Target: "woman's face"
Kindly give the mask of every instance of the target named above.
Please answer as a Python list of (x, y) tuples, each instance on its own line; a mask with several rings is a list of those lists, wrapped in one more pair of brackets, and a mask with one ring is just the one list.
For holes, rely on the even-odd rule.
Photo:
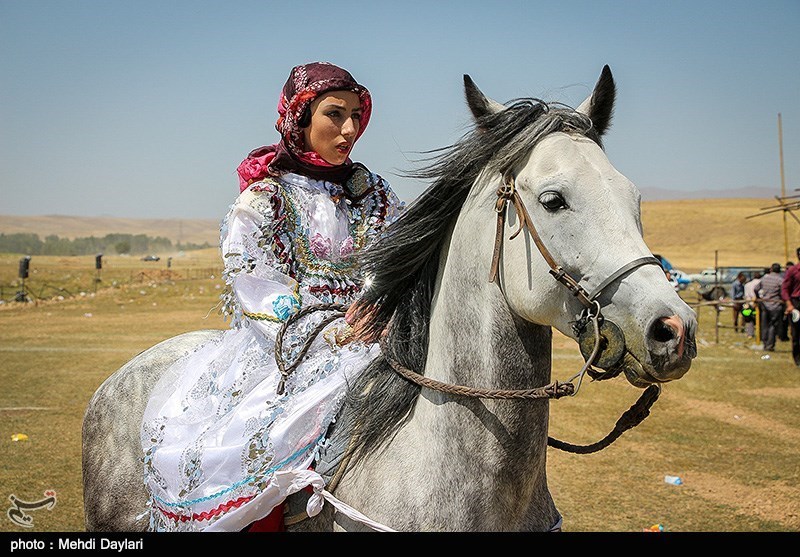
[(346, 161), (352, 148), (360, 128), (361, 108), (359, 96), (355, 93), (350, 91), (330, 91), (316, 98), (310, 105), (311, 115), (310, 125), (303, 129), (306, 150), (315, 152), (327, 162), (334, 165), (340, 165)]

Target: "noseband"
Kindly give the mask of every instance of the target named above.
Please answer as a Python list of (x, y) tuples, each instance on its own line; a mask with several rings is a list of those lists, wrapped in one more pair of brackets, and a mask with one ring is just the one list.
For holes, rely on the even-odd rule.
[[(605, 369), (613, 367), (621, 360), (625, 352), (624, 336), (620, 328), (612, 322), (603, 318), (598, 297), (611, 285), (633, 270), (641, 266), (650, 264), (662, 266), (653, 255), (637, 258), (620, 267), (589, 293), (578, 282), (558, 264), (542, 241), (523, 202), (516, 189), (514, 175), (507, 174), (503, 183), (497, 190), (497, 200), (494, 208), (497, 215), (496, 233), (489, 278), (489, 282), (497, 282), (502, 292), (502, 286), (499, 279), (499, 262), (502, 251), (507, 209), (509, 204), (513, 205), (519, 222), (518, 229), (508, 238), (512, 240), (526, 227), (540, 253), (550, 268), (549, 273), (560, 283), (570, 290), (584, 308), (573, 325), (573, 329), (578, 339), (582, 354), (587, 361), (580, 375), (592, 365)], [(593, 329), (587, 328), (588, 322), (593, 322)]]

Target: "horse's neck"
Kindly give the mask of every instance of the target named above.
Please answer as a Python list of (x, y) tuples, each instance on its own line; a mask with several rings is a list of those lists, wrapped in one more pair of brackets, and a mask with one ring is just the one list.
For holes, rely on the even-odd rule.
[[(492, 196), (481, 194), (468, 199), (444, 244), (440, 256), (440, 264), (431, 311), (428, 354), (425, 374), (445, 382), (466, 382), (487, 388), (516, 389), (539, 387), (549, 382), (551, 362), (551, 327), (539, 326), (514, 316), (506, 300), (502, 286), (487, 279), (494, 238), (494, 221), (486, 218), (482, 208), (489, 207), (489, 214), (494, 216)], [(502, 403), (496, 411), (503, 412)]]
[[(543, 386), (550, 381), (552, 332), (549, 327), (535, 325), (514, 316), (506, 305), (502, 291), (497, 284), (489, 283), (486, 277), (467, 274), (444, 262), (431, 317), (429, 346), (424, 375), (443, 382), (489, 389), (529, 389)], [(425, 397), (429, 404), (420, 400), (414, 418), (423, 412), (429, 412), (432, 419), (449, 421), (452, 428), (464, 428), (463, 435), (473, 437), (475, 441), (485, 442), (487, 436), (493, 444), (499, 432), (489, 428), (480, 428), (462, 415), (464, 407), (470, 407), (473, 415), (477, 410), (490, 416), (501, 430), (503, 438), (516, 446), (510, 455), (498, 450), (495, 457), (505, 463), (511, 458), (525, 459), (532, 455), (525, 453), (546, 437), (547, 403), (522, 400), (458, 400), (463, 404), (446, 404), (453, 401), (453, 394), (433, 393)]]
[[(412, 414), (386, 447), (361, 463), (355, 472), (344, 477), (336, 492), (342, 499), (377, 521), (402, 530), (542, 530), (552, 527), (558, 516), (546, 483), (548, 400), (496, 400), (465, 397), (424, 388), (416, 401)], [(536, 326), (513, 317), (498, 286), (487, 282), (488, 267), (481, 273), (473, 257), (446, 258), (450, 246), (464, 254), (477, 252), (490, 253), (491, 245), (484, 251), (473, 239), (483, 236), (486, 230), (472, 230), (472, 239), (460, 234), (444, 247), (431, 312), (428, 353), (424, 375), (439, 381), (489, 389), (524, 389), (544, 386), (550, 380), (551, 328)]]
[[(473, 398), (423, 389), (409, 420), (389, 446), (389, 450), (378, 458), (372, 481), (362, 480), (373, 487), (383, 485), (385, 499), (393, 501), (404, 511), (382, 509), (383, 515), (395, 527), (406, 529), (432, 528), (463, 530), (538, 530), (550, 528), (558, 517), (546, 481), (548, 404), (546, 400), (497, 400)], [(525, 389), (543, 386), (549, 382), (551, 358), (551, 329), (515, 319), (507, 308), (500, 290), (483, 276), (464, 280), (461, 272), (450, 273), (445, 262), (432, 309), (428, 353), (424, 376), (448, 383), (488, 389)], [(361, 493), (362, 502), (373, 501), (374, 493)], [(387, 477), (397, 484), (386, 485)]]
[[(443, 382), (489, 389), (525, 389), (543, 386), (550, 381), (552, 332), (549, 327), (539, 326), (513, 316), (501, 287), (488, 281), (488, 269), (494, 233), (494, 221), (485, 218), (485, 207), (493, 208), (491, 196), (487, 197), (483, 187), (467, 200), (461, 214), (452, 227), (442, 247), (437, 281), (431, 310), (428, 348), (425, 375)], [(492, 415), (492, 422), (502, 425), (502, 437), (515, 441), (514, 455), (503, 454), (502, 450), (491, 456), (506, 462), (515, 455), (523, 459), (528, 448), (546, 439), (547, 402), (457, 399), (460, 404), (447, 404), (453, 400), (453, 395), (424, 391), (422, 400), (418, 401), (414, 419), (449, 420), (451, 428), (464, 428), (464, 434), (481, 443), (481, 437), (495, 437), (497, 432), (474, 423), (464, 413), (464, 407), (477, 408)]]

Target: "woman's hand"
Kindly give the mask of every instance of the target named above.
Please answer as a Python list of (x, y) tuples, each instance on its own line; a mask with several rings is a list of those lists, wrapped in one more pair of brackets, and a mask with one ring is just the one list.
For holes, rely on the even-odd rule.
[(370, 325), (373, 320), (376, 310), (374, 306), (366, 308), (357, 302), (354, 302), (349, 308), (345, 315), (345, 320), (352, 330), (352, 335), (347, 338), (350, 341), (358, 340), (369, 344), (377, 342), (380, 336), (380, 331), (370, 331)]

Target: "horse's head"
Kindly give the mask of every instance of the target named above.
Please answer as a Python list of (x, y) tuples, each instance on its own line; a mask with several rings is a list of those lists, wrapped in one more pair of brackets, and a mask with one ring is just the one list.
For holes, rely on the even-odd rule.
[[(486, 97), (465, 75), (466, 97), (477, 124), (489, 138), (503, 134), (493, 129), (511, 126), (512, 119), (528, 118), (531, 123), (516, 128), (513, 144), (499, 148), (489, 171), (483, 174), (468, 202), (483, 205), (494, 223), (495, 201), (498, 215), (505, 204), (502, 237), (495, 238), (496, 272), (492, 274), (512, 311), (531, 322), (548, 325), (579, 341), (586, 358), (595, 346), (591, 316), (601, 310), (601, 341), (595, 365), (613, 372), (623, 371), (632, 384), (639, 386), (678, 379), (689, 369), (696, 352), (695, 338), (696, 318), (694, 311), (677, 295), (643, 240), (640, 212), (640, 195), (635, 185), (611, 165), (602, 147), (601, 138), (610, 125), (615, 96), (615, 83), (606, 65), (591, 95), (575, 111), (566, 106), (527, 102), (504, 106)], [(509, 241), (510, 231), (522, 226), (528, 229)]]

